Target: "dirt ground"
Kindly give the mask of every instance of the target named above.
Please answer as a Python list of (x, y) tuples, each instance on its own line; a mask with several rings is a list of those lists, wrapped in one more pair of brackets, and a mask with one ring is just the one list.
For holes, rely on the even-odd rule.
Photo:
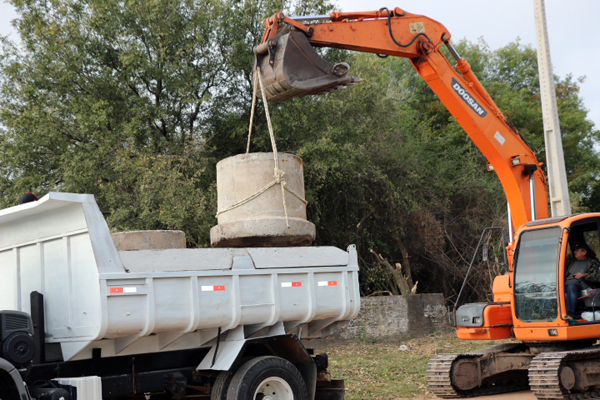
[[(304, 344), (310, 348), (314, 348), (317, 354), (323, 352), (329, 354), (329, 366), (334, 379), (345, 379), (346, 400), (440, 400), (428, 390), (426, 379), (427, 363), (432, 356), (439, 353), (463, 353), (480, 348), (484, 348), (497, 343), (490, 341), (478, 342), (458, 340), (453, 332), (447, 333), (435, 333), (425, 337), (416, 337), (404, 338), (388, 342), (380, 342), (366, 339), (362, 341), (341, 342), (325, 340), (308, 341)], [(536, 400), (531, 390), (513, 393), (478, 397), (474, 400)]]
[(477, 400), (500, 400), (498, 399), (507, 400), (535, 400), (536, 398), (531, 391), (522, 391), (524, 392), (519, 392), (507, 394), (503, 394), (491, 396), (478, 397)]

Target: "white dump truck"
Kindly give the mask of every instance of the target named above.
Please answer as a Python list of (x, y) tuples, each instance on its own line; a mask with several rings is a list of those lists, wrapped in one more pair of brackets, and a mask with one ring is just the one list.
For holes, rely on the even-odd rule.
[(328, 372), (326, 355), (315, 355), (304, 347), (300, 339), (329, 336), (357, 315), (359, 310), (358, 266), (356, 249), (351, 245), (346, 251), (332, 247), (174, 249), (118, 251), (103, 216), (91, 194), (50, 193), (38, 201), (0, 210), (0, 400), (37, 400), (180, 399), (193, 398), (218, 400), (249, 399), (343, 399), (343, 381), (332, 380)]

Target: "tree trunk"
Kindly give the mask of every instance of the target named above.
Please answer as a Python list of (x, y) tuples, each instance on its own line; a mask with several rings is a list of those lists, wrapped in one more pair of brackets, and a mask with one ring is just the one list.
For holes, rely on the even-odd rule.
[(410, 287), (414, 287), (414, 285), (411, 272), (408, 252), (401, 239), (397, 238), (397, 243), (402, 255), (403, 259), (403, 263), (402, 263), (405, 273), (407, 282)]
[[(397, 285), (400, 290), (400, 295), (411, 295), (411, 288), (404, 277), (402, 273), (402, 266), (398, 263), (396, 264), (396, 268), (390, 264), (388, 260), (384, 258), (371, 249), (370, 248), (370, 252), (375, 255), (377, 260), (379, 264), (385, 266), (393, 275), (395, 279)], [(394, 289), (393, 292), (397, 292)]]

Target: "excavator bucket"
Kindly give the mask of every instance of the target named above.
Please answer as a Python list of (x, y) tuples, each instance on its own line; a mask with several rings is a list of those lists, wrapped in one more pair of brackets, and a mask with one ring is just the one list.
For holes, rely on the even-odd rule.
[[(277, 36), (254, 48), (255, 58), (255, 65), (254, 72), (259, 67), (267, 101), (272, 102), (282, 101), (300, 96), (322, 94), (342, 89), (361, 81), (360, 78), (348, 75), (349, 65), (345, 63), (332, 64), (320, 57), (310, 44), (303, 32), (291, 30), (287, 26)], [(260, 83), (256, 82), (257, 96), (261, 97)], [(254, 73), (253, 80), (257, 79), (256, 73)]]

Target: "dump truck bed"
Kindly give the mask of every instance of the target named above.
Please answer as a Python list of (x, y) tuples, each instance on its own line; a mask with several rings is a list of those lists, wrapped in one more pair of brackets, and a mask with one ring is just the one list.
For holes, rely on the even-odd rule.
[[(92, 195), (50, 193), (38, 201), (0, 210), (0, 309), (31, 312), (30, 293), (36, 290), (44, 295), (46, 343), (58, 343), (64, 360), (92, 358), (92, 349), (101, 349), (103, 357), (178, 350), (212, 346), (217, 338), (225, 342), (256, 335), (267, 336), (293, 333), (303, 337), (324, 337), (336, 331), (357, 315), (359, 310), (358, 266), (356, 251), (352, 245), (347, 252), (334, 247), (185, 249), (117, 251), (106, 223)], [(219, 369), (213, 362), (206, 367)]]

